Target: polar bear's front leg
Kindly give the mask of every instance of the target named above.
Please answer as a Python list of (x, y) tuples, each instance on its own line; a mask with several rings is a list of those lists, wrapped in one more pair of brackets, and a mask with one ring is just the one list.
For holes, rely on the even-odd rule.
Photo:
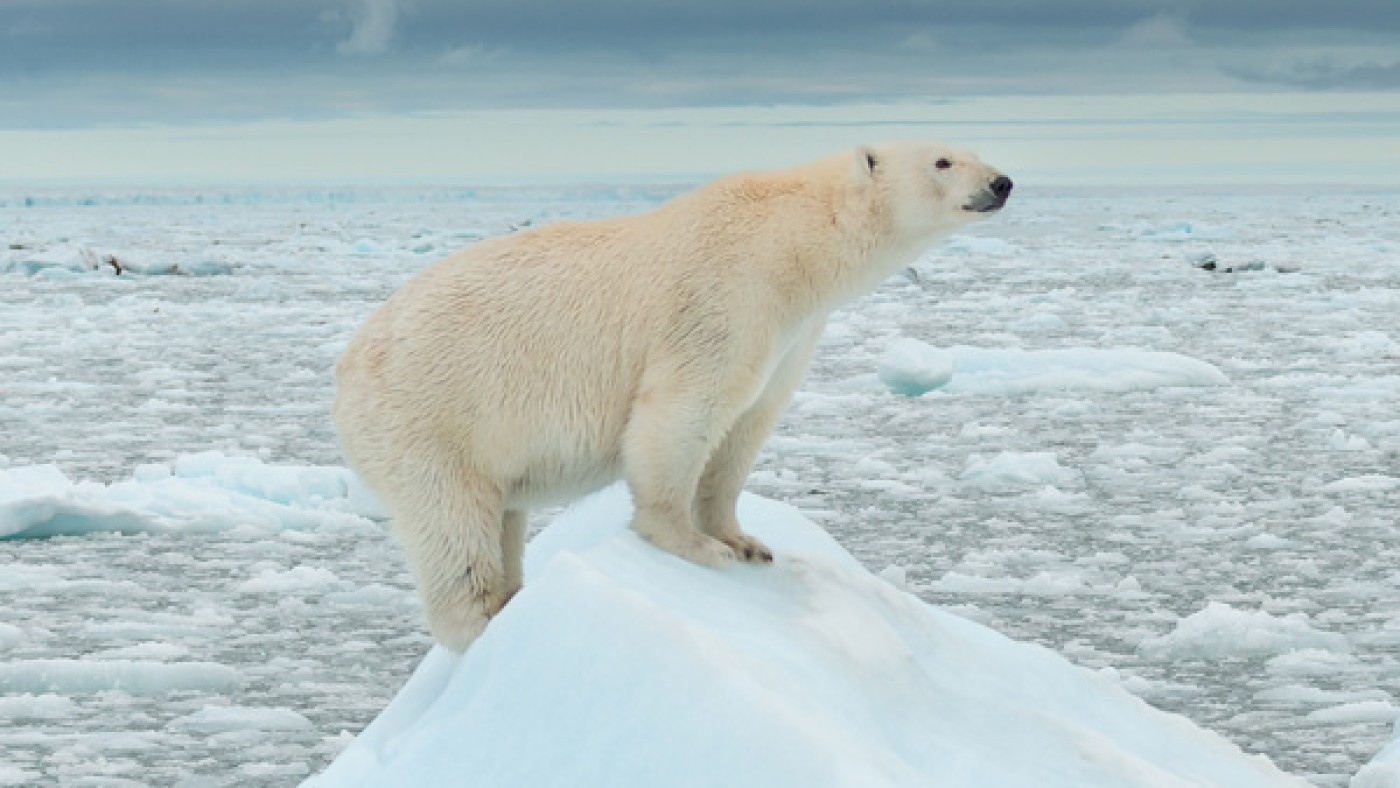
[(773, 561), (773, 553), (767, 546), (742, 530), (736, 515), (737, 500), (757, 455), (806, 372), (823, 327), (818, 325), (792, 349), (776, 369), (760, 397), (739, 419), (710, 459), (699, 483), (696, 501), (696, 520), (700, 529), (730, 546), (739, 558), (747, 561), (767, 563)]
[(717, 438), (713, 404), (682, 392), (651, 392), (634, 405), (625, 436), (623, 450), (627, 481), (632, 494), (635, 511), (631, 528), (658, 547), (695, 563), (715, 567), (723, 566), (734, 560), (735, 554), (728, 545), (694, 528), (693, 510), (697, 484)]

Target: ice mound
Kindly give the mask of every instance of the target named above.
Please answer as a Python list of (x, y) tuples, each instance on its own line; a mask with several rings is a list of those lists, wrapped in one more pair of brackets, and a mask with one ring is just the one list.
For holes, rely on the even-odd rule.
[(137, 468), (132, 480), (107, 485), (71, 481), (55, 466), (47, 465), (0, 468), (0, 538), (34, 538), (102, 532), (140, 533), (175, 530), (220, 531), (245, 524), (270, 530), (352, 525), (384, 515), (379, 505), (348, 468), (329, 466), (283, 466), (266, 464), (255, 458), (226, 456), (215, 451), (179, 457), (172, 465), (148, 465)]
[(1152, 657), (1178, 659), (1184, 658), (1217, 659), (1235, 657), (1273, 656), (1304, 649), (1346, 653), (1351, 649), (1345, 635), (1319, 630), (1311, 626), (1304, 614), (1296, 614), (1280, 617), (1261, 611), (1242, 611), (1220, 602), (1211, 602), (1204, 609), (1181, 620), (1173, 631), (1163, 636), (1145, 641), (1140, 648), (1143, 653)]
[(631, 509), (625, 490), (614, 487), (570, 509), (532, 542), (526, 556), (527, 585), (463, 657), (433, 649), (389, 706), (308, 786), (469, 785), (587, 788), (591, 786), (803, 786), (947, 786), (1300, 785), (1269, 764), (1177, 716), (1154, 710), (1105, 677), (1077, 668), (1046, 648), (1020, 643), (923, 603), (867, 572), (826, 534), (788, 506), (749, 495), (741, 501), (741, 520), (779, 553), (773, 566), (738, 565), (719, 571), (694, 566), (646, 545), (624, 527)]
[(1119, 392), (1169, 387), (1218, 386), (1230, 382), (1219, 369), (1208, 363), (1175, 353), (1127, 348), (1071, 348), (1044, 350), (992, 349), (961, 346), (937, 348), (917, 340), (902, 338), (892, 343), (881, 360), (878, 378), (895, 393), (916, 396), (936, 388), (949, 393), (1001, 395), (1080, 390)]
[(878, 369), (879, 379), (895, 393), (910, 396), (918, 396), (946, 384), (951, 380), (954, 370), (954, 357), (913, 339), (901, 338), (892, 342), (881, 357)]

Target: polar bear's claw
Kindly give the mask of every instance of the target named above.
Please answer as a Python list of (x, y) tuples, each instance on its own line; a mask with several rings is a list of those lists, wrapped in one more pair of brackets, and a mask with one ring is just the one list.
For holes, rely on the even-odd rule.
[(753, 537), (742, 533), (736, 535), (719, 538), (733, 550), (736, 556), (747, 562), (754, 563), (773, 563), (773, 552), (761, 542)]

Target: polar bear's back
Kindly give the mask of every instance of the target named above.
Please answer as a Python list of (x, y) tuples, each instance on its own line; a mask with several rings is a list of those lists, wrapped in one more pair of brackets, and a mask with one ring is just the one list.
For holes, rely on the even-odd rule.
[(610, 473), (645, 350), (634, 324), (644, 319), (628, 277), (609, 276), (599, 259), (626, 262), (607, 252), (627, 229), (614, 222), (561, 224), (477, 244), (434, 263), (409, 281), (374, 313), (348, 345), (337, 366), (336, 422), (346, 450), (360, 462), (398, 464), (395, 454), (431, 452), (443, 447), (493, 463), (493, 475), (521, 480), (525, 486), (553, 487), (572, 474), (571, 467), (596, 466)]

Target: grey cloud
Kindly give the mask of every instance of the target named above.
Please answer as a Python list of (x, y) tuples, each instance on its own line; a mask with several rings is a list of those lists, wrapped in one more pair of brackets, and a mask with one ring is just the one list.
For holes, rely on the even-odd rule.
[(1400, 90), (1400, 60), (1381, 63), (1343, 64), (1331, 59), (1324, 58), (1267, 69), (1238, 69), (1234, 72), (1244, 79), (1260, 83), (1312, 90)]
[(352, 11), (353, 26), (349, 37), (337, 44), (336, 49), (341, 55), (376, 55), (386, 52), (394, 35), (399, 13), (399, 0), (358, 0)]
[[(1239, 0), (1227, 4), (1202, 0), (992, 0), (982, 3), (942, 0), (396, 0), (0, 0), (0, 125), (36, 127), (437, 111), (489, 107), (683, 106), (873, 101), (988, 93), (1150, 92), (1240, 89), (1264, 82), (1313, 89), (1395, 86), (1387, 59), (1367, 61), (1351, 49), (1364, 38), (1368, 53), (1400, 45), (1400, 3), (1356, 0)], [(1344, 63), (1380, 62), (1371, 67), (1278, 70), (1278, 61), (1317, 58), (1321, 51)]]

